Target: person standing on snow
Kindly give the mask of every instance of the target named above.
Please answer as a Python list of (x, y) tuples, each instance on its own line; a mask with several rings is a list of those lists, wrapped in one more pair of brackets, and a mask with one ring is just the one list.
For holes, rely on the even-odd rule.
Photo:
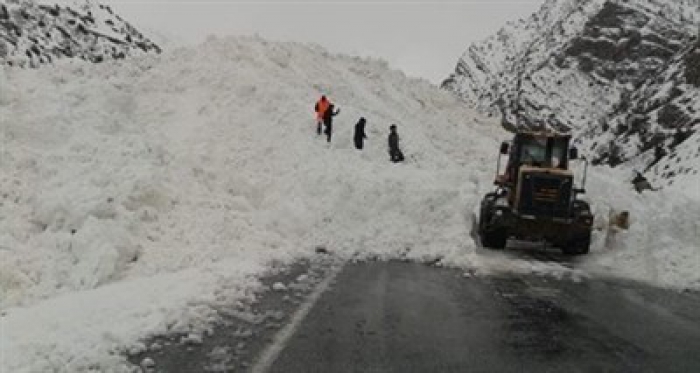
[(358, 122), (355, 126), (354, 137), (354, 142), (356, 149), (361, 150), (363, 149), (363, 145), (364, 139), (368, 138), (367, 137), (365, 133), (365, 129), (366, 119), (363, 117), (361, 117)]
[(332, 125), (333, 117), (340, 113), (340, 109), (334, 110), (335, 106), (331, 103), (329, 105), (325, 112), (324, 111), (323, 121), (325, 125), (325, 132), (327, 135), (327, 140), (330, 144), (332, 133)]
[(393, 124), (390, 127), (390, 133), (388, 137), (388, 141), (390, 160), (395, 163), (404, 161), (404, 156), (399, 147), (399, 137), (397, 131), (397, 126)]
[(330, 101), (323, 94), (320, 99), (316, 102), (315, 106), (315, 110), (317, 122), (317, 135), (321, 136), (322, 126), (324, 119), (324, 115), (330, 104)]
[(638, 193), (642, 193), (643, 191), (648, 190), (655, 191), (656, 189), (652, 187), (650, 183), (647, 178), (643, 176), (640, 172), (635, 170), (636, 171), (634, 171), (636, 175), (632, 181), (632, 183), (635, 189)]

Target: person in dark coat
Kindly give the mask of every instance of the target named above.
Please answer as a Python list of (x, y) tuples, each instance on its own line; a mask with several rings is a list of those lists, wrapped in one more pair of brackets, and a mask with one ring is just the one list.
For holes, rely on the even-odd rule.
[(354, 142), (356, 149), (361, 150), (363, 149), (363, 145), (364, 139), (368, 138), (367, 137), (365, 133), (365, 129), (366, 119), (363, 117), (361, 117), (358, 122), (355, 126), (354, 137)]
[(632, 183), (635, 189), (638, 193), (642, 193), (643, 191), (648, 190), (655, 191), (656, 189), (652, 187), (650, 183), (646, 177), (645, 177), (639, 172), (635, 170), (636, 175), (634, 179), (633, 178)]
[(325, 133), (327, 136), (327, 141), (331, 143), (333, 117), (340, 113), (340, 109), (334, 110), (335, 106), (331, 103), (328, 107), (324, 114), (324, 119), (323, 117), (325, 128)]
[(404, 161), (404, 156), (399, 147), (399, 138), (396, 125), (390, 125), (390, 133), (388, 139), (389, 150), (390, 160), (395, 163)]

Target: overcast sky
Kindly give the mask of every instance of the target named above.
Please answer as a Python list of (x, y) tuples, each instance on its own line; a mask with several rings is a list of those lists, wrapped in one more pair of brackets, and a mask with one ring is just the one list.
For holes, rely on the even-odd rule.
[(437, 83), (451, 73), (458, 58), (471, 42), (478, 41), (495, 32), (508, 21), (526, 17), (536, 11), (545, 0), (309, 0), (305, 1), (297, 0), (204, 0), (102, 0), (133, 24), (173, 37), (184, 43), (199, 43), (211, 34), (222, 35), (258, 34), (272, 40), (288, 40), (317, 43), (333, 51), (366, 56), (370, 55), (384, 58), (394, 67), (402, 69), (409, 75), (424, 77)]

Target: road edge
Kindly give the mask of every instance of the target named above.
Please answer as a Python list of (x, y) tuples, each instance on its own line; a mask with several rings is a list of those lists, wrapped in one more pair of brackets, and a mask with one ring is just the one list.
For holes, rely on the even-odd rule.
[(294, 314), (287, 325), (275, 334), (271, 344), (264, 350), (256, 360), (251, 370), (252, 373), (266, 373), (272, 366), (291, 338), (296, 332), (303, 321), (317, 302), (321, 296), (330, 286), (340, 272), (344, 269), (344, 264), (340, 264), (331, 269), (325, 279), (321, 282)]

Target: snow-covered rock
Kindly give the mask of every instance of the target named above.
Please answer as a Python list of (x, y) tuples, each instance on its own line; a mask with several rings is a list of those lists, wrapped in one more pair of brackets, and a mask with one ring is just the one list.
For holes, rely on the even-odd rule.
[(147, 370), (151, 370), (155, 368), (156, 367), (156, 363), (155, 362), (152, 358), (148, 357), (147, 357), (143, 359), (140, 364), (143, 369)]
[(97, 63), (112, 59), (122, 59), (129, 56), (147, 53), (159, 53), (161, 49), (118, 15), (108, 6), (93, 0), (54, 1), (46, 0), (8, 0), (0, 4), (0, 64), (11, 66), (28, 67), (36, 67), (63, 58), (75, 58)]
[(185, 344), (194, 345), (198, 345), (202, 344), (203, 338), (201, 334), (195, 333), (189, 333), (188, 335), (182, 338), (181, 338), (180, 342)]
[(287, 286), (280, 282), (275, 282), (272, 286), (272, 290), (277, 291), (285, 291), (287, 290)]
[(593, 150), (593, 162), (598, 163), (605, 163), (613, 166), (626, 163), (641, 172), (646, 173), (653, 185), (660, 187), (672, 186), (675, 190), (681, 190), (699, 198), (700, 192), (700, 40), (674, 56), (657, 75), (645, 81), (633, 91), (627, 92), (614, 111), (597, 125), (592, 126), (579, 137), (586, 148)]
[(665, 65), (672, 56), (687, 47), (700, 26), (700, 2), (696, 0), (663, 1), (659, 0), (549, 0), (529, 19), (511, 23), (489, 38), (471, 46), (458, 62), (455, 73), (443, 83), (444, 87), (489, 113), (498, 114), (503, 111), (510, 118), (519, 113), (525, 125), (541, 125), (564, 129), (584, 129), (608, 113), (618, 104), (623, 93), (633, 89)]

